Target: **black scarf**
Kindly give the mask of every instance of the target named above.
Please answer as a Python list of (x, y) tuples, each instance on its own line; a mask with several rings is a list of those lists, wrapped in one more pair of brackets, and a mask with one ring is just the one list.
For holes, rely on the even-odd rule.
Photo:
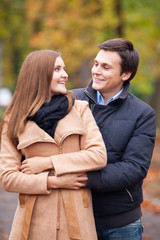
[(52, 137), (54, 138), (54, 133), (59, 120), (66, 116), (68, 112), (68, 100), (66, 96), (64, 95), (54, 95), (49, 102), (45, 102), (35, 114), (36, 115), (30, 116), (29, 115), (28, 119), (33, 121), (41, 128), (45, 131)]

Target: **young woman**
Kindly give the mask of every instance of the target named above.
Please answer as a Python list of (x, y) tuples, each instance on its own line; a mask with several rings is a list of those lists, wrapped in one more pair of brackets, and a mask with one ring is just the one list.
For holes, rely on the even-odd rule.
[(72, 239), (91, 240), (97, 240), (92, 209), (91, 194), (89, 189), (84, 189), (87, 178), (85, 172), (99, 169), (104, 167), (106, 163), (106, 152), (102, 137), (94, 120), (86, 102), (75, 100), (72, 94), (67, 91), (66, 86), (68, 76), (65, 70), (65, 66), (60, 54), (50, 50), (43, 50), (33, 52), (27, 56), (20, 71), (14, 95), (12, 101), (3, 118), (0, 126), (1, 144), (0, 169), (0, 178), (2, 186), (6, 191), (19, 193), (19, 202), (15, 215), (9, 240), (51, 240), (55, 239), (66, 240)]

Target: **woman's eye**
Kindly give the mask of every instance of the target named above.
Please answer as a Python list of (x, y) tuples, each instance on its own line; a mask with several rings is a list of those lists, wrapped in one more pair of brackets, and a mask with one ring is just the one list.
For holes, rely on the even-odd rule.
[(59, 68), (55, 68), (54, 71), (57, 72), (59, 71)]

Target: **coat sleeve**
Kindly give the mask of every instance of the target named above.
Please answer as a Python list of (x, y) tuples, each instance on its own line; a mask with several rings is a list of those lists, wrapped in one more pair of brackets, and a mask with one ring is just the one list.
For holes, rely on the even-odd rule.
[(82, 135), (80, 145), (81, 143), (81, 150), (78, 152), (68, 153), (51, 156), (52, 162), (55, 169), (55, 173), (57, 176), (60, 175), (68, 173), (80, 172), (84, 172), (101, 169), (105, 166), (107, 162), (107, 158), (106, 149), (100, 132), (95, 121), (89, 108), (87, 102), (82, 101), (78, 106), (77, 111), (79, 111), (80, 116), (82, 120), (84, 128), (85, 128), (85, 134)]
[(129, 140), (121, 159), (112, 164), (108, 163), (106, 167), (99, 171), (88, 172), (88, 178), (87, 187), (89, 187), (96, 191), (101, 192), (109, 192), (120, 191), (124, 189), (124, 188), (128, 188), (139, 182), (143, 181), (147, 174), (150, 164), (154, 147), (155, 137), (156, 133), (155, 114), (153, 110), (149, 107), (143, 112), (138, 120), (133, 133)]
[(9, 192), (14, 192), (26, 194), (48, 194), (51, 192), (47, 190), (47, 182), (48, 172), (44, 172), (39, 174), (26, 174), (22, 173), (19, 169), (21, 165), (21, 159), (22, 157), (21, 152), (16, 149), (16, 148), (9, 139), (6, 132), (7, 130), (7, 124), (5, 124), (2, 134), (1, 139), (1, 143), (0, 164), (0, 181), (1, 185), (4, 189), (5, 190)]

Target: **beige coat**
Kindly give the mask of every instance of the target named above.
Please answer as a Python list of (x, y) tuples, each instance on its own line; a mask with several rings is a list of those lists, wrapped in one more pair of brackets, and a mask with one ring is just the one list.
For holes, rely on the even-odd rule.
[(37, 174), (25, 174), (19, 171), (21, 161), (22, 153), (28, 158), (36, 156), (44, 157), (51, 156), (52, 161), (55, 169), (55, 173), (57, 176), (61, 174), (96, 170), (102, 168), (106, 165), (106, 152), (102, 137), (88, 107), (88, 103), (76, 100), (75, 104), (69, 114), (58, 123), (55, 133), (54, 139), (41, 129), (33, 121), (28, 121), (24, 131), (19, 137), (19, 143), (16, 149), (12, 144), (5, 133), (5, 127), (2, 136), (0, 167), (0, 178), (3, 188), (7, 191), (20, 193), (18, 206), (15, 215), (10, 236), (10, 240), (60, 240), (78, 239), (85, 240), (95, 240), (97, 239), (92, 208), (91, 194), (89, 189), (84, 190), (68, 190), (64, 189), (50, 190), (47, 189), (47, 179), (48, 173), (47, 171)]

